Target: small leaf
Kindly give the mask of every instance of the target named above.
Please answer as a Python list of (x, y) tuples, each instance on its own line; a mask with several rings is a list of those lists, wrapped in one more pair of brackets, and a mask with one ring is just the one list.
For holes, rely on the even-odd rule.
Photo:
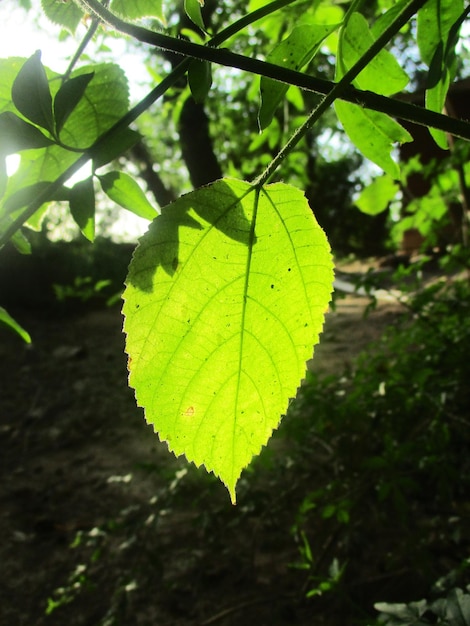
[[(336, 29), (336, 25), (304, 25), (293, 29), (289, 36), (276, 46), (266, 59), (269, 62), (298, 71), (307, 64), (315, 55), (324, 39)], [(258, 118), (260, 129), (264, 130), (272, 121), (276, 109), (284, 97), (289, 87), (284, 84), (266, 77), (261, 77), (260, 86), (261, 104)]]
[(204, 22), (202, 16), (201, 8), (204, 4), (204, 1), (200, 2), (199, 0), (184, 0), (184, 8), (186, 13), (193, 23), (197, 26), (205, 33), (205, 27)]
[(140, 141), (141, 135), (137, 132), (128, 128), (124, 128), (117, 136), (114, 132), (112, 136), (100, 141), (98, 145), (93, 148), (93, 171), (94, 171), (116, 159), (123, 154)]
[(32, 252), (32, 248), (30, 243), (21, 230), (19, 230), (11, 236), (10, 241), (19, 253), (25, 255), (30, 255)]
[(57, 134), (58, 134), (69, 116), (79, 103), (90, 81), (94, 77), (94, 72), (82, 74), (69, 79), (61, 86), (54, 99), (54, 110), (56, 129)]
[(329, 245), (302, 192), (288, 185), (277, 183), (258, 189), (244, 181), (224, 179), (190, 193), (163, 209), (139, 243), (129, 268), (123, 305), (130, 384), (135, 389), (137, 404), (144, 407), (147, 420), (176, 455), (184, 454), (198, 466), (203, 464), (223, 481), (235, 503), (235, 486), (243, 469), (268, 441), (305, 374), (306, 364), (318, 339), (332, 290), (333, 272)]
[(374, 604), (374, 608), (383, 614), (392, 616), (398, 618), (403, 624), (403, 626), (413, 626), (413, 624), (417, 624), (428, 608), (427, 604), (425, 600), (423, 600), (416, 602), (412, 602), (408, 604), (402, 603), (394, 603), (396, 604), (382, 602)]
[[(448, 89), (456, 73), (455, 50), (458, 40), (458, 32), (465, 16), (463, 9), (463, 0), (428, 0), (418, 12), (418, 21), (417, 40), (422, 59), (429, 66), (428, 83), (425, 99), (426, 108), (436, 112), (441, 113), (445, 105)], [(435, 129), (429, 129), (437, 145), (443, 149), (448, 149), (448, 142), (445, 132)]]
[(462, 589), (455, 588), (450, 591), (447, 597), (446, 608), (446, 613), (445, 617), (448, 621), (448, 623), (457, 626), (470, 626), (470, 594), (462, 592)]
[(417, 41), (422, 60), (430, 68), (436, 49), (442, 44), (446, 44), (453, 25), (457, 22), (462, 15), (464, 5), (463, 0), (427, 0), (418, 12), (417, 21)]
[(371, 33), (376, 40), (394, 21), (403, 10), (410, 0), (400, 0), (392, 5), (386, 12), (381, 14), (371, 25)]
[(28, 123), (13, 113), (8, 111), (0, 114), (0, 155), (6, 155), (13, 154), (24, 150), (41, 148), (53, 145), (54, 142), (44, 136), (38, 128)]
[(355, 203), (362, 212), (369, 215), (377, 215), (385, 210), (396, 195), (400, 187), (388, 176), (382, 176), (377, 178), (369, 185), (363, 189)]
[(4, 308), (0, 306), (0, 323), (4, 324), (14, 331), (27, 343), (31, 343), (31, 338), (28, 332), (10, 316), (8, 312)]
[(53, 133), (54, 129), (52, 107), (52, 98), (46, 73), (41, 62), (41, 52), (37, 51), (24, 63), (13, 84), (12, 89), (12, 99), (15, 106), (22, 115), (32, 122)]
[(29, 217), (25, 223), (25, 226), (37, 232), (41, 232), (44, 220), (47, 214), (49, 208), (49, 204), (47, 203), (41, 206), (31, 217)]
[(74, 33), (83, 16), (83, 13), (76, 3), (71, 0), (67, 2), (63, 2), (63, 0), (41, 0), (42, 9), (49, 20), (54, 23), (64, 27), (72, 34)]
[(130, 211), (138, 216), (149, 220), (153, 220), (157, 214), (155, 209), (147, 199), (145, 194), (133, 178), (123, 172), (114, 171), (98, 177), (103, 190), (109, 198), (122, 207)]
[[(431, 65), (430, 71), (430, 75), (435, 68), (438, 68), (439, 78), (432, 87), (426, 90), (425, 99), (425, 105), (427, 109), (436, 112), (441, 113), (444, 109), (447, 97), (447, 93), (451, 82), (451, 74), (443, 62), (441, 57), (440, 50), (436, 50), (436, 63)], [(448, 140), (445, 132), (437, 129), (433, 129), (429, 128), (429, 131), (437, 145), (444, 150), (448, 150)]]
[(128, 82), (122, 69), (115, 64), (105, 63), (96, 65), (80, 68), (80, 74), (94, 72), (93, 80), (87, 86), (86, 97), (82, 98), (67, 119), (61, 130), (61, 140), (68, 146), (80, 149), (88, 148), (108, 129), (128, 111)]
[(396, 121), (384, 114), (342, 101), (336, 100), (334, 106), (338, 117), (346, 133), (357, 148), (369, 159), (380, 167), (395, 180), (400, 179), (400, 172), (398, 164), (391, 158), (390, 154), (395, 142), (401, 143), (412, 141), (412, 136)]
[(188, 81), (192, 96), (197, 103), (202, 103), (206, 98), (210, 90), (212, 83), (212, 79), (211, 64), (206, 61), (193, 60), (190, 65), (188, 71)]
[[(34, 200), (50, 186), (51, 182), (41, 181), (41, 182), (22, 188), (8, 197), (4, 204), (4, 207), (7, 212), (12, 212), (29, 205)], [(44, 202), (57, 201), (63, 201), (69, 199), (70, 190), (64, 187), (60, 189), (47, 197)]]
[[(373, 111), (345, 102), (336, 100), (334, 105), (337, 116), (347, 134), (356, 147), (369, 159), (378, 165), (394, 179), (400, 179), (399, 168), (390, 155), (395, 142), (401, 143), (412, 141), (411, 135), (397, 122), (386, 114)], [(354, 82), (357, 87), (385, 95), (389, 95), (402, 90), (408, 81), (408, 77), (394, 57), (387, 50), (381, 50), (358, 76)], [(336, 68), (336, 80), (340, 80), (348, 70), (358, 61), (374, 42), (375, 37), (364, 17), (358, 13), (352, 13), (345, 27), (341, 30), (338, 61)]]
[[(383, 49), (370, 61), (364, 70), (359, 74), (353, 84), (364, 90), (370, 90), (383, 95), (389, 95), (402, 91), (409, 81), (408, 76), (394, 56), (388, 51)], [(339, 79), (364, 55), (374, 42), (375, 38), (364, 16), (354, 11), (351, 15), (341, 33), (340, 58), (338, 65), (337, 79)]]
[[(128, 86), (123, 70), (114, 64), (106, 63), (80, 68), (80, 74), (95, 71), (94, 79), (89, 83), (86, 92), (86, 97), (82, 98), (65, 123), (61, 131), (61, 139), (65, 145), (81, 149), (86, 148), (92, 145), (104, 134), (128, 111)], [(9, 179), (7, 192), (11, 194), (27, 185), (46, 180), (54, 180), (64, 172), (77, 158), (77, 154), (54, 144), (41, 151), (27, 150), (21, 154), (21, 160), (19, 168)], [(23, 149), (31, 146), (25, 145)]]
[(84, 236), (90, 241), (94, 241), (95, 221), (95, 201), (93, 181), (92, 176), (82, 181), (78, 182), (70, 190), (69, 204), (71, 213), (74, 219)]
[(125, 18), (132, 20), (144, 17), (154, 17), (160, 20), (165, 25), (166, 23), (163, 12), (162, 4), (162, 0), (132, 0), (132, 3), (127, 0), (112, 0), (110, 9), (114, 12), (119, 14)]

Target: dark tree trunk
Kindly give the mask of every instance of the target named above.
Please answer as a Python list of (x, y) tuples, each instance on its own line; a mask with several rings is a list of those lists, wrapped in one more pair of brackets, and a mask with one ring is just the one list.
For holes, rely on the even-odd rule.
[(147, 184), (148, 190), (152, 193), (160, 207), (162, 207), (176, 200), (176, 195), (172, 189), (168, 189), (164, 184), (158, 173), (153, 168), (153, 159), (145, 144), (140, 140), (131, 150), (131, 157), (138, 164), (140, 171), (140, 176), (144, 179)]
[(185, 102), (182, 108), (179, 123), (180, 144), (183, 158), (187, 166), (192, 185), (196, 188), (223, 177), (222, 171), (213, 150), (212, 142), (209, 132), (209, 121), (202, 105), (195, 102), (191, 95)]

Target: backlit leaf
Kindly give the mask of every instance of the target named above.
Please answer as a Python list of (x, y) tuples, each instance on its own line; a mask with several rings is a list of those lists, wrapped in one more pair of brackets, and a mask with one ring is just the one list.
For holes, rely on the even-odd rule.
[(4, 59), (0, 59), (0, 112), (8, 111), (15, 112), (15, 108), (11, 98), (11, 91), (13, 83), (22, 67), (27, 59), (22, 57), (11, 57)]
[(401, 125), (391, 118), (384, 114), (342, 101), (336, 100), (334, 106), (339, 119), (345, 131), (356, 147), (369, 159), (378, 165), (395, 180), (400, 179), (400, 172), (398, 164), (391, 158), (390, 153), (395, 142), (402, 143), (411, 141), (412, 137)]
[(31, 338), (28, 332), (17, 322), (10, 315), (4, 308), (0, 306), (0, 324), (5, 325), (15, 332), (27, 343), (31, 343)]
[(46, 147), (54, 144), (49, 138), (45, 137), (37, 127), (30, 124), (11, 112), (7, 111), (0, 114), (0, 154), (5, 155), (13, 154), (25, 150)]
[[(11, 212), (27, 206), (50, 186), (50, 182), (42, 181), (29, 186), (24, 187), (8, 197), (4, 204), (4, 207), (7, 212)], [(54, 200), (59, 201), (64, 200), (68, 200), (69, 196), (69, 190), (63, 186), (61, 189), (48, 196), (45, 202)]]
[[(364, 70), (359, 74), (353, 84), (364, 90), (370, 90), (383, 95), (389, 95), (402, 91), (409, 81), (408, 76), (396, 58), (389, 52), (383, 49), (370, 61)], [(340, 69), (337, 74), (337, 78), (341, 78), (366, 52), (376, 40), (364, 16), (354, 11), (350, 17), (341, 35), (340, 57), (339, 61)]]
[[(404, 143), (412, 140), (411, 135), (397, 122), (387, 115), (342, 101), (336, 100), (334, 104), (336, 113), (346, 133), (357, 148), (369, 159), (378, 165), (394, 179), (400, 179), (399, 165), (391, 158), (391, 152), (395, 143)], [(385, 95), (389, 95), (401, 90), (407, 85), (408, 78), (395, 58), (386, 49), (379, 52), (353, 82), (357, 87)], [(340, 80), (343, 76), (363, 55), (376, 39), (364, 17), (358, 13), (353, 13), (341, 33), (338, 60), (336, 70), (336, 79)]]
[(436, 49), (442, 44), (446, 44), (450, 32), (453, 26), (462, 14), (464, 4), (463, 0), (427, 0), (418, 12), (417, 21), (417, 41), (422, 60), (430, 68)]
[(77, 182), (70, 191), (69, 203), (72, 216), (83, 234), (89, 241), (93, 241), (95, 233), (95, 199), (93, 181), (92, 176), (83, 181)]
[(94, 72), (93, 80), (89, 82), (84, 95), (68, 117), (61, 131), (61, 139), (64, 144), (77, 148), (87, 148), (91, 145), (122, 116), (128, 111), (128, 85), (126, 77), (123, 71), (118, 65), (111, 63), (102, 64), (85, 66), (73, 74), (74, 77)]
[(125, 18), (132, 20), (144, 17), (154, 17), (159, 19), (165, 25), (165, 20), (162, 7), (162, 0), (132, 0), (132, 3), (127, 0), (112, 0), (110, 7), (112, 11), (119, 14)]
[(83, 16), (83, 13), (76, 3), (71, 0), (67, 2), (63, 2), (62, 0), (41, 0), (41, 4), (44, 12), (50, 21), (63, 27), (73, 34), (75, 31)]
[(52, 98), (49, 87), (48, 81), (44, 67), (41, 62), (41, 52), (37, 50), (24, 64), (18, 74), (13, 84), (11, 93), (13, 102), (19, 112), (32, 122), (38, 125), (52, 133), (54, 129), (52, 106)]
[[(267, 57), (266, 61), (295, 70), (299, 70), (307, 64), (314, 56), (324, 39), (336, 29), (337, 25), (304, 25), (293, 29), (290, 35), (279, 44), (273, 50)], [(258, 118), (260, 129), (264, 129), (271, 123), (276, 109), (284, 97), (289, 87), (284, 84), (266, 77), (261, 77), (260, 86), (261, 104)]]
[(306, 364), (318, 339), (332, 290), (333, 271), (329, 245), (302, 192), (282, 183), (269, 185), (259, 190), (242, 180), (224, 179), (190, 193), (163, 209), (137, 247), (129, 269), (123, 307), (130, 385), (134, 388), (138, 404), (144, 408), (147, 420), (176, 455), (183, 454), (198, 466), (203, 465), (221, 479), (235, 502), (235, 486), (243, 469), (267, 442), (303, 378)]
[[(107, 130), (128, 111), (128, 96), (127, 81), (122, 70), (114, 64), (100, 64), (93, 67), (95, 73), (93, 79), (89, 84), (83, 97), (67, 119), (61, 132), (61, 140), (66, 144), (75, 148), (90, 146)], [(23, 187), (45, 180), (54, 180), (77, 160), (77, 154), (56, 145), (51, 145), (44, 150), (26, 150), (22, 152), (20, 165), (16, 173), (10, 177), (5, 197), (8, 197)], [(83, 67), (72, 76), (90, 73), (91, 67)], [(0, 223), (0, 234), (4, 226)]]
[(193, 98), (198, 103), (204, 102), (210, 90), (212, 83), (212, 79), (211, 64), (206, 61), (193, 60), (190, 65), (188, 71), (188, 81)]
[(124, 208), (130, 211), (136, 215), (145, 219), (151, 220), (155, 218), (157, 214), (155, 209), (148, 200), (145, 194), (134, 179), (124, 172), (113, 171), (101, 176), (98, 176), (103, 190), (109, 198)]
[(188, 16), (195, 25), (199, 27), (203, 31), (205, 31), (205, 27), (201, 11), (201, 3), (197, 0), (184, 0), (184, 5), (185, 11)]
[[(448, 90), (455, 74), (455, 48), (458, 39), (457, 35), (463, 18), (463, 0), (428, 0), (418, 12), (418, 21), (417, 40), (422, 60), (429, 66), (428, 82), (425, 100), (426, 108), (439, 113), (444, 109)], [(443, 149), (448, 149), (447, 137), (444, 132), (434, 129), (430, 129), (431, 134), (438, 145)]]
[(390, 176), (382, 176), (373, 180), (373, 182), (363, 189), (360, 195), (354, 203), (364, 213), (371, 215), (376, 215), (384, 211), (397, 194), (399, 187)]
[(20, 229), (11, 236), (10, 241), (18, 252), (24, 255), (28, 255), (32, 254), (32, 249), (31, 245), (29, 241)]
[(93, 77), (95, 73), (91, 72), (90, 73), (82, 74), (69, 79), (61, 86), (54, 99), (54, 112), (56, 128), (58, 134), (65, 122), (71, 113), (77, 106), (83, 95), (90, 81)]
[(124, 128), (118, 135), (114, 134), (110, 137), (100, 142), (94, 151), (93, 166), (93, 170), (98, 169), (104, 165), (109, 163), (123, 154), (137, 143), (141, 139), (141, 135), (137, 132), (129, 128)]

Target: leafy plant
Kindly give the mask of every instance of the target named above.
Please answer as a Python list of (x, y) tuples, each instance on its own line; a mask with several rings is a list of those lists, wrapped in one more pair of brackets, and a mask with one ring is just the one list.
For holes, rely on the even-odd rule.
[[(319, 580), (327, 577), (330, 562), (346, 563), (341, 589), (351, 594), (351, 601), (355, 601), (355, 592), (371, 601), (388, 596), (390, 602), (399, 594), (405, 597), (426, 592), (450, 565), (455, 568), (454, 576), (434, 590), (440, 593), (451, 586), (466, 585), (469, 570), (459, 565), (468, 553), (467, 504), (469, 490), (467, 445), (469, 441), (467, 363), (470, 336), (467, 320), (470, 295), (466, 282), (448, 284), (442, 281), (409, 299), (407, 312), (391, 326), (383, 339), (364, 353), (352, 370), (328, 378), (308, 377), (283, 426), (298, 448), (290, 453), (296, 460), (293, 476), (304, 476), (307, 484), (314, 479), (314, 487), (301, 497), (293, 530), (304, 555), (305, 568)], [(434, 622), (419, 621), (432, 604), (421, 603), (410, 606), (402, 604), (390, 609), (390, 624), (399, 615), (417, 620), (417, 624)], [(371, 572), (379, 572), (376, 580), (367, 580)], [(328, 519), (328, 524), (321, 525), (320, 519)]]
[[(150, 16), (166, 24), (161, 3), (111, 1), (109, 8), (96, 0), (79, 0), (65, 5), (59, 0), (44, 2), (45, 14), (73, 32), (83, 12), (92, 16), (89, 31), (63, 76), (42, 65), (39, 51), (28, 60), (6, 59), (0, 65), (0, 162), (10, 154), (21, 153), (20, 169), (8, 179), (5, 166), (0, 167), (0, 245), (10, 240), (24, 253), (30, 247), (20, 227), (38, 228), (50, 202), (65, 201), (85, 238), (94, 241), (95, 187), (97, 183), (113, 202), (153, 222), (137, 248), (129, 269), (123, 307), (131, 384), (148, 420), (173, 451), (214, 472), (227, 485), (232, 501), (241, 472), (267, 441), (301, 382), (307, 361), (319, 335), (332, 289), (333, 274), (328, 242), (301, 192), (291, 185), (270, 182), (310, 130), (334, 104), (339, 121), (357, 148), (395, 180), (400, 170), (392, 155), (394, 144), (411, 140), (397, 118), (429, 126), (441, 146), (447, 133), (470, 139), (470, 124), (439, 114), (454, 71), (458, 31), (470, 9), (460, 1), (415, 0), (396, 2), (370, 19), (360, 12), (362, 2), (352, 2), (341, 15), (326, 3), (323, 15), (316, 2), (305, 12), (303, 25), (292, 25), (305, 8), (288, 0), (275, 0), (220, 28), (205, 45), (143, 27), (132, 20)], [(226, 177), (179, 198), (157, 213), (134, 179), (124, 172), (109, 167), (119, 156), (137, 146), (142, 136), (129, 127), (160, 98), (171, 92), (186, 74), (197, 106), (210, 97), (212, 77), (210, 64), (220, 64), (262, 76), (259, 124), (263, 130), (276, 122), (280, 103), (296, 98), (285, 87), (291, 85), (323, 96), (289, 140), (267, 140), (274, 152), (259, 162), (252, 182)], [(74, 68), (100, 23), (154, 49), (186, 57), (140, 102), (128, 111), (127, 81), (119, 67), (109, 63), (95, 63)], [(410, 78), (386, 47), (417, 13), (417, 44), (430, 73), (427, 108), (417, 108), (390, 97), (405, 86)], [(265, 45), (266, 62), (253, 58), (248, 44), (244, 55), (220, 46), (229, 40), (235, 51), (242, 32), (256, 24), (268, 42), (279, 12), (289, 5), (291, 30), (284, 39), (276, 25), (276, 45)], [(335, 63), (336, 83), (297, 70), (310, 64), (323, 46)], [(185, 11), (199, 39), (212, 31), (198, 2), (185, 2)], [(68, 188), (66, 182), (88, 161), (92, 166), (92, 175)]]
[(470, 594), (466, 593), (460, 589), (456, 588), (451, 590), (446, 598), (428, 602), (424, 600), (407, 604), (400, 604), (378, 603), (374, 606), (381, 613), (378, 623), (390, 626), (424, 626), (428, 624), (438, 624), (448, 626), (468, 626), (470, 623)]
[(54, 284), (53, 287), (55, 294), (59, 302), (62, 302), (68, 299), (76, 299), (82, 302), (86, 302), (100, 294), (100, 292), (112, 283), (109, 279), (100, 280), (93, 284), (93, 281), (91, 277), (83, 277), (79, 276), (74, 279), (73, 285), (66, 285)]

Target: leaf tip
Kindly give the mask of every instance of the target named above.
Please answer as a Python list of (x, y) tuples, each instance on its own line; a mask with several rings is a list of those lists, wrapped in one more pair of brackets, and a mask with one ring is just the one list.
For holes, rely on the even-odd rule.
[(236, 501), (236, 493), (235, 486), (230, 486), (226, 485), (230, 495), (231, 503), (234, 506), (236, 506), (237, 502)]

